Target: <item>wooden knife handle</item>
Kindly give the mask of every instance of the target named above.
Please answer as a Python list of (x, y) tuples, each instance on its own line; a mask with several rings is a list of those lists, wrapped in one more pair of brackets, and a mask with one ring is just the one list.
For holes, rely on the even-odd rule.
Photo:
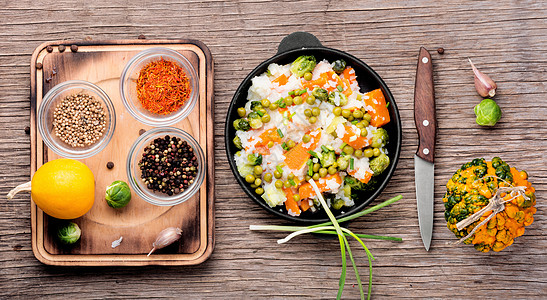
[(436, 121), (435, 102), (433, 80), (433, 70), (431, 57), (428, 51), (423, 47), (421, 47), (417, 66), (414, 101), (414, 113), (415, 123), (419, 139), (418, 149), (416, 153), (417, 156), (429, 162), (434, 163), (434, 159), (437, 121)]

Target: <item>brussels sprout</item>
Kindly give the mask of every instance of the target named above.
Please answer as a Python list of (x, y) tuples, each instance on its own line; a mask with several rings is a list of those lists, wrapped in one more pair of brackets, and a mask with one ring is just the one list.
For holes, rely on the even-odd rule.
[(389, 158), (386, 154), (383, 153), (376, 157), (370, 161), (369, 165), (371, 170), (374, 172), (373, 176), (377, 176), (379, 175), (386, 170), (390, 163), (390, 159)]
[(63, 243), (67, 245), (70, 245), (75, 243), (79, 240), (81, 235), (81, 231), (79, 227), (76, 223), (70, 222), (69, 223), (59, 228), (57, 232), (57, 236), (59, 240)]
[(333, 67), (332, 67), (335, 72), (339, 74), (343, 72), (345, 70), (346, 66), (346, 62), (342, 59), (338, 60), (337, 60), (333, 63)]
[(326, 168), (332, 165), (333, 165), (336, 160), (335, 155), (335, 151), (327, 151), (322, 153), (320, 161), (321, 166)]
[(261, 119), (261, 117), (257, 112), (253, 111), (254, 112), (249, 113), (248, 118), (249, 120), (254, 119)]
[(254, 165), (261, 165), (262, 163), (262, 159), (263, 159), (262, 155), (258, 153), (259, 154), (249, 154), (248, 157), (249, 164)]
[(300, 56), (292, 63), (290, 69), (293, 74), (300, 78), (301, 77), (307, 72), (313, 72), (314, 69), (316, 65), (316, 60), (314, 56)]
[(105, 198), (108, 205), (113, 208), (123, 208), (128, 204), (131, 199), (131, 192), (130, 188), (126, 182), (117, 180), (119, 181), (115, 181), (106, 188), (106, 193)]
[(340, 155), (337, 160), (336, 162), (340, 171), (347, 169), (349, 165), (350, 157), (352, 156), (348, 155)]
[(254, 111), (259, 110), (257, 109), (263, 108), (262, 103), (259, 101), (252, 101), (250, 107), (251, 110)]
[[(338, 92), (340, 91), (335, 90), (328, 95), (328, 102), (333, 105), (338, 106), (343, 106), (347, 104), (348, 102), (348, 100), (345, 94)], [(336, 100), (338, 99), (338, 103), (335, 102), (337, 102)]]
[(256, 129), (261, 128), (263, 125), (263, 123), (261, 119), (260, 118), (258, 119), (252, 118), (254, 119), (249, 119), (249, 124), (251, 128)]
[(476, 116), (476, 124), (483, 126), (494, 126), (498, 122), (501, 117), (502, 113), (500, 108), (494, 100), (490, 99), (483, 99), (479, 104), (474, 107), (474, 112)]
[(251, 127), (248, 121), (244, 119), (236, 119), (233, 123), (233, 125), (236, 130), (243, 131), (249, 131)]
[(332, 208), (336, 209), (337, 210), (341, 209), (344, 206), (345, 202), (343, 199), (334, 199), (336, 200), (332, 201)]
[(243, 149), (242, 144), (240, 137), (236, 136), (233, 140), (233, 142), (236, 147), (236, 148), (241, 149)]
[(315, 99), (322, 101), (326, 101), (328, 98), (328, 94), (327, 90), (321, 88), (317, 88), (317, 87), (312, 91), (312, 95), (316, 98)]
[(379, 148), (384, 146), (388, 143), (389, 137), (387, 131), (383, 128), (378, 128), (373, 134), (371, 145), (371, 146), (375, 148)]

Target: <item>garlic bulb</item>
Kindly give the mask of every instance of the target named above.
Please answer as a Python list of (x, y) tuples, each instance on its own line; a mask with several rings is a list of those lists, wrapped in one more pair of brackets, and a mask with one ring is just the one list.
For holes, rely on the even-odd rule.
[(468, 59), (473, 69), (474, 75), (474, 81), (475, 87), (478, 93), (483, 97), (494, 97), (496, 92), (497, 85), (490, 77), (478, 70), (469, 58)]
[(178, 240), (181, 236), (183, 231), (179, 228), (175, 227), (170, 227), (163, 230), (159, 233), (157, 238), (153, 244), (152, 245), (153, 247), (147, 256), (150, 256), (155, 250), (164, 248), (165, 247), (173, 243)]

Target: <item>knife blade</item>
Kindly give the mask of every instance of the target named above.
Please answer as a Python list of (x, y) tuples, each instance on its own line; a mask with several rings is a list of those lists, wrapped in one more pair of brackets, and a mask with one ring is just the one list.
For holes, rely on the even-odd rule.
[(418, 149), (414, 157), (415, 167), (415, 181), (417, 205), (418, 217), (421, 237), (426, 251), (429, 251), (432, 237), (434, 204), (434, 157), (435, 149), (436, 123), (435, 102), (433, 80), (433, 68), (430, 54), (423, 46), (420, 49), (417, 67), (416, 76), (414, 100), (414, 118), (419, 140)]

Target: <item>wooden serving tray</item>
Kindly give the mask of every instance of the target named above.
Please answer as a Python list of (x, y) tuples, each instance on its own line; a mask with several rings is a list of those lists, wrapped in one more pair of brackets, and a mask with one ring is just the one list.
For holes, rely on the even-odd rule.
[[(214, 245), (214, 159), (213, 132), (213, 61), (209, 50), (202, 42), (191, 40), (125, 40), (121, 41), (58, 41), (44, 43), (34, 51), (31, 63), (31, 176), (44, 163), (59, 157), (45, 146), (37, 130), (36, 113), (44, 95), (54, 86), (64, 81), (76, 79), (90, 81), (104, 90), (113, 102), (116, 112), (116, 126), (114, 136), (106, 148), (93, 157), (82, 160), (95, 174), (95, 203), (89, 212), (75, 221), (82, 229), (81, 241), (71, 247), (62, 246), (55, 238), (55, 227), (59, 221), (46, 215), (32, 201), (31, 214), (32, 247), (35, 257), (45, 264), (71, 266), (95, 266), (192, 265), (201, 263), (211, 255)], [(155, 206), (146, 202), (133, 193), (131, 202), (125, 208), (117, 210), (109, 207), (104, 199), (106, 187), (116, 180), (128, 181), (126, 173), (126, 161), (129, 149), (139, 135), (141, 129), (147, 130), (152, 128), (135, 120), (125, 109), (121, 101), (119, 89), (120, 75), (127, 62), (140, 51), (159, 46), (179, 51), (192, 63), (199, 77), (199, 100), (192, 112), (186, 119), (172, 126), (180, 128), (191, 134), (200, 144), (205, 154), (207, 165), (207, 175), (199, 191), (194, 197), (179, 205), (168, 207)], [(152, 245), (160, 231), (171, 226), (182, 228), (183, 234), (180, 241), (147, 257)], [(112, 249), (112, 242), (122, 237), (124, 241), (117, 247)], [(109, 170), (105, 164), (111, 160), (115, 167)], [(77, 52), (71, 51), (70, 45), (77, 45)], [(62, 51), (63, 45), (67, 47)]]

